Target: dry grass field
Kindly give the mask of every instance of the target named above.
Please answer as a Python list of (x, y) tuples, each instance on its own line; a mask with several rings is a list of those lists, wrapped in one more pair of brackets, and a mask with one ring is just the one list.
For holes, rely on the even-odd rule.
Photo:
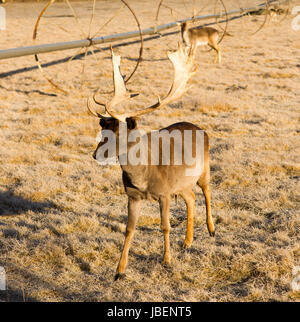
[[(70, 63), (54, 64), (44, 69), (60, 86), (69, 89), (69, 94), (63, 94), (48, 83), (35, 66), (34, 57), (30, 56), (0, 61), (0, 263), (6, 270), (8, 291), (0, 293), (0, 301), (300, 301), (300, 294), (291, 289), (292, 268), (300, 264), (300, 32), (292, 29), (292, 16), (288, 16), (283, 22), (271, 21), (255, 36), (250, 35), (255, 25), (253, 16), (231, 21), (228, 29), (234, 37), (226, 37), (222, 43), (223, 60), (221, 65), (213, 64), (214, 54), (202, 46), (197, 53), (198, 72), (191, 82), (193, 86), (180, 101), (140, 119), (140, 127), (156, 129), (180, 121), (191, 121), (206, 130), (210, 138), (212, 210), (217, 236), (210, 238), (206, 228), (204, 199), (200, 190), (196, 189), (195, 239), (189, 250), (182, 249), (186, 226), (185, 204), (181, 198), (171, 204), (171, 247), (173, 262), (171, 267), (162, 266), (163, 244), (158, 204), (146, 201), (142, 210), (130, 252), (126, 279), (114, 282), (114, 276), (123, 243), (127, 217), (127, 197), (122, 186), (120, 166), (99, 166), (92, 157), (99, 128), (98, 121), (86, 112), (86, 99), (98, 89), (105, 93), (112, 89), (111, 66), (108, 50), (87, 54), (85, 70), (82, 74), (83, 58)], [(162, 96), (167, 93), (172, 79), (172, 67), (166, 56), (166, 49), (176, 49), (179, 33), (144, 42), (144, 60), (127, 87), (142, 94), (136, 101), (138, 106), (154, 103), (157, 94)], [(30, 45), (34, 23), (45, 2), (14, 3), (8, 1), (5, 5), (7, 17), (6, 31), (0, 31), (0, 49)], [(40, 43), (81, 39), (80, 34), (59, 3), (43, 20), (38, 38)], [(152, 1), (129, 0), (144, 28), (152, 26), (156, 14)], [(134, 30), (136, 26), (128, 10), (124, 9), (124, 13), (103, 30), (104, 35)], [(122, 57), (122, 71), (127, 75), (133, 68), (138, 55), (139, 43), (117, 48)], [(110, 17), (120, 5), (119, 1), (97, 1), (97, 17)], [(74, 55), (76, 50), (41, 55), (41, 62), (50, 62)], [(91, 3), (75, 2), (74, 7), (80, 14), (91, 13)], [(176, 9), (181, 10), (182, 2), (169, 1)], [(161, 22), (170, 14), (165, 9), (160, 16)], [(234, 8), (237, 1), (227, 0), (228, 8)], [(88, 25), (87, 14), (81, 21), (83, 29)]]

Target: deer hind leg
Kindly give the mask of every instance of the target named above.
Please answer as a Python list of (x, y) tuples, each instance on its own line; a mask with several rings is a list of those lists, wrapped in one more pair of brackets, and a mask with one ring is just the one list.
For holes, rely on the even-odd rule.
[(190, 247), (193, 241), (193, 232), (194, 224), (195, 204), (195, 195), (194, 193), (191, 189), (190, 191), (182, 192), (181, 195), (185, 201), (187, 209), (187, 230), (185, 240), (183, 245), (184, 249)]
[(215, 236), (215, 230), (213, 221), (211, 213), (211, 194), (209, 184), (201, 185), (198, 183), (200, 186), (203, 192), (205, 198), (206, 210), (206, 220), (207, 226), (209, 233), (210, 236), (213, 237)]
[(133, 200), (129, 199), (128, 202), (128, 219), (125, 238), (124, 244), (120, 260), (118, 266), (115, 278), (115, 280), (124, 276), (124, 275), (128, 260), (128, 255), (131, 242), (132, 239), (134, 234), (137, 221), (140, 201)]
[(220, 46), (216, 47), (218, 48), (218, 53), (217, 51), (218, 57), (218, 61), (217, 59), (219, 65), (220, 63), (221, 65), (221, 59), (222, 61), (221, 55), (221, 51)]
[(170, 245), (169, 237), (170, 229), (169, 215), (170, 203), (170, 198), (168, 197), (160, 197), (159, 201), (160, 207), (161, 222), (161, 226), (164, 236), (164, 253), (163, 262), (166, 264), (171, 264)]
[(209, 46), (216, 51), (215, 59), (215, 63), (219, 63), (220, 65), (221, 61), (221, 52), (220, 47), (217, 43), (213, 42), (207, 44), (209, 45)]

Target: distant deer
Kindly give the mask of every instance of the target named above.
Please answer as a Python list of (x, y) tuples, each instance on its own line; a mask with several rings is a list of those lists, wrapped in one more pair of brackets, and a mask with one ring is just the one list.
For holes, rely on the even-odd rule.
[[(170, 229), (169, 216), (170, 203), (172, 195), (181, 195), (185, 201), (187, 208), (187, 230), (183, 247), (190, 247), (193, 240), (193, 229), (195, 206), (195, 195), (192, 188), (197, 184), (201, 187), (205, 197), (206, 209), (206, 221), (210, 236), (214, 236), (215, 230), (211, 214), (211, 196), (209, 184), (210, 180), (209, 153), (209, 142), (208, 135), (197, 126), (186, 122), (181, 122), (169, 126), (158, 131), (160, 133), (164, 130), (170, 133), (175, 130), (184, 136), (184, 131), (189, 131), (193, 133), (191, 145), (193, 152), (196, 145), (195, 134), (198, 130), (204, 133), (203, 137), (204, 147), (201, 155), (203, 162), (202, 170), (197, 170), (196, 162), (191, 165), (184, 161), (182, 165), (175, 165), (174, 160), (178, 151), (176, 144), (180, 144), (183, 151), (185, 142), (183, 140), (179, 143), (174, 140), (170, 142), (171, 160), (173, 160), (170, 165), (163, 165), (162, 160), (162, 146), (159, 147), (159, 165), (150, 164), (144, 165), (121, 164), (120, 160), (122, 156), (118, 148), (114, 157), (118, 157), (123, 174), (123, 182), (128, 199), (128, 219), (125, 240), (120, 260), (117, 269), (115, 280), (124, 276), (131, 241), (133, 237), (140, 210), (141, 201), (146, 199), (158, 201), (160, 206), (161, 226), (164, 237), (164, 263), (170, 264), (171, 260), (169, 236)], [(92, 108), (90, 99), (88, 99), (87, 107), (92, 114), (100, 119), (101, 131), (110, 130), (117, 135), (117, 148), (120, 140), (118, 135), (121, 125), (127, 125), (128, 135), (137, 129), (137, 117), (153, 112), (174, 101), (180, 99), (186, 90), (187, 82), (196, 71), (194, 63), (194, 54), (179, 44), (178, 50), (174, 52), (168, 52), (168, 56), (173, 65), (174, 71), (173, 83), (167, 96), (150, 107), (135, 112), (119, 114), (112, 110), (115, 106), (134, 96), (129, 94), (125, 86), (123, 78), (120, 72), (120, 56), (115, 55), (112, 50), (112, 56), (114, 87), (114, 97), (108, 104), (97, 101), (94, 94), (94, 102), (105, 107), (106, 115), (98, 113)], [(104, 142), (100, 142), (92, 156), (99, 161), (104, 152)], [(142, 147), (150, 153), (155, 148), (149, 144)], [(193, 169), (197, 171), (191, 176), (186, 176), (186, 169)], [(138, 143), (127, 140), (128, 150)], [(145, 134), (146, 141), (150, 142), (151, 131)]]
[(204, 45), (208, 45), (209, 46), (216, 51), (215, 62), (221, 63), (221, 52), (220, 47), (218, 44), (219, 37), (219, 33), (216, 29), (211, 27), (193, 28), (188, 28), (188, 26), (187, 22), (180, 23), (181, 27), (181, 34), (183, 43), (187, 46), (196, 50), (198, 46)]

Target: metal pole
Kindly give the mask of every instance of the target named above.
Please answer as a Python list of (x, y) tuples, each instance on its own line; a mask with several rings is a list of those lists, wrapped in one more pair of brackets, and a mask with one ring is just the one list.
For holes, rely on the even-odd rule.
[[(4, 50), (0, 50), (0, 60), (3, 59), (13, 58), (22, 56), (31, 55), (56, 51), (60, 51), (77, 48), (84, 47), (88, 47), (94, 44), (103, 44), (126, 39), (134, 38), (139, 36), (139, 31), (131, 31), (133, 32), (122, 33), (89, 39), (85, 39), (67, 42), (63, 42), (31, 46), (24, 47), (12, 48)], [(198, 21), (214, 18), (220, 18), (225, 16), (225, 13), (221, 14), (201, 16), (197, 16), (193, 19), (194, 18), (188, 18), (177, 22), (173, 22), (145, 29), (142, 30), (142, 35), (152, 35), (164, 30), (170, 29), (178, 26), (178, 22), (191, 21), (191, 20)], [(244, 13), (248, 11), (254, 11), (265, 7), (265, 3), (264, 3), (257, 6), (248, 8), (243, 8), (238, 10), (234, 10), (227, 13), (228, 16), (231, 15)], [(278, 2), (275, 0), (273, 1), (269, 1), (269, 3)]]

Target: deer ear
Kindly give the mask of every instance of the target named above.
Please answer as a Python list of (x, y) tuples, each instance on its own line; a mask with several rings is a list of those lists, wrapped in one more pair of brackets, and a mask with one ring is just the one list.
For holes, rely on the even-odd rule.
[(106, 126), (106, 121), (104, 119), (100, 119), (100, 123), (99, 123), (102, 128), (105, 128)]
[(130, 117), (128, 118), (126, 118), (127, 128), (130, 130), (132, 130), (136, 128), (137, 127), (137, 123), (136, 118)]

